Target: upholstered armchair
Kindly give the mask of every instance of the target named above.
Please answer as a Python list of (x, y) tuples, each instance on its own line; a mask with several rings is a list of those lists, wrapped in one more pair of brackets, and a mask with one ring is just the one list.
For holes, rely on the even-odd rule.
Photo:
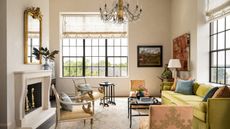
[(101, 100), (102, 99), (104, 95), (104, 91), (102, 87), (93, 87), (89, 84), (87, 83), (85, 78), (81, 78), (83, 79), (72, 79), (74, 85), (75, 91), (75, 96), (79, 96), (81, 97), (79, 99), (83, 100), (90, 101), (92, 102), (93, 110), (93, 114), (94, 112), (94, 102), (99, 99)]
[[(84, 126), (87, 119), (90, 119), (91, 127), (91, 129), (92, 129), (93, 119), (93, 112), (91, 110), (91, 102), (84, 101), (78, 102), (78, 98), (71, 98), (71, 102), (63, 101), (60, 97), (54, 86), (52, 84), (52, 89), (54, 93), (56, 100), (56, 123), (55, 128), (57, 128), (58, 124), (58, 123), (65, 122), (70, 122), (78, 120), (84, 120)], [(72, 109), (70, 110), (63, 109), (64, 106)]]
[(132, 97), (136, 97), (136, 93), (141, 87), (143, 89), (144, 95), (145, 96), (149, 96), (149, 92), (148, 91), (145, 87), (145, 81), (143, 80), (132, 80), (130, 81), (131, 85), (130, 95), (128, 96)]

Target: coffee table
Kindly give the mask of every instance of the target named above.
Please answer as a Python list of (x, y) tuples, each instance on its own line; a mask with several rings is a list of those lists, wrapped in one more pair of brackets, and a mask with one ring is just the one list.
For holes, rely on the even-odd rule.
[(132, 114), (132, 110), (135, 109), (149, 109), (149, 106), (152, 105), (160, 105), (161, 103), (161, 99), (156, 97), (148, 97), (151, 99), (148, 101), (140, 101), (142, 100), (135, 98), (137, 97), (128, 97), (128, 117), (130, 120), (130, 129), (132, 125), (132, 117), (141, 116), (148, 116), (149, 114), (140, 113), (138, 114)]

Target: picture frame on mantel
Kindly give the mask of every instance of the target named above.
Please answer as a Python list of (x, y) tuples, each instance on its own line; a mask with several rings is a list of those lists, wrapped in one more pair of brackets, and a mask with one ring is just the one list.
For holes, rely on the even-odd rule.
[(138, 46), (137, 47), (137, 66), (140, 67), (162, 67), (163, 48), (161, 45), (140, 45)]

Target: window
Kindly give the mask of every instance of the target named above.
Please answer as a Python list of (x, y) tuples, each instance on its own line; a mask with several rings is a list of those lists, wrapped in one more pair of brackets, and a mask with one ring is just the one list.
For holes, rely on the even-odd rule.
[(65, 14), (67, 15), (62, 15), (63, 20), (62, 23), (62, 77), (81, 77), (85, 76), (104, 77), (124, 77), (128, 76), (128, 50), (127, 29), (127, 25), (122, 25), (103, 23), (97, 15), (72, 15), (74, 14), (69, 15)]
[(230, 16), (228, 16), (221, 19), (219, 19), (210, 23), (210, 82), (217, 83), (226, 84), (230, 84), (230, 59), (229, 61), (230, 55)]

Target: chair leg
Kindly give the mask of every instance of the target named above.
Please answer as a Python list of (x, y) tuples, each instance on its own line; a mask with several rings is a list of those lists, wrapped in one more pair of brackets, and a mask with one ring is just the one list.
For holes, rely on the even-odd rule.
[(94, 99), (92, 102), (93, 110), (93, 115), (95, 110), (94, 105)]
[(91, 129), (93, 128), (93, 119), (92, 117), (90, 121), (91, 127)]
[(84, 127), (86, 123), (86, 122), (85, 118), (84, 121)]

